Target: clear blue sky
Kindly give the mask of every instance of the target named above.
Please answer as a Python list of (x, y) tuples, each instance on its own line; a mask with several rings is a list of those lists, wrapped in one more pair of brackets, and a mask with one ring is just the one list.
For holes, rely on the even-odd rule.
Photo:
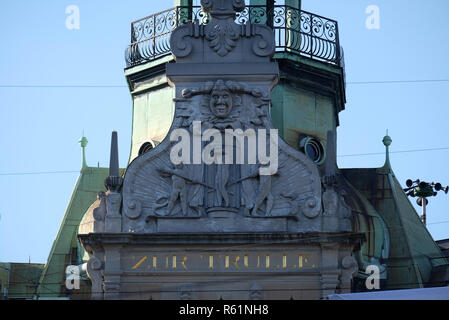
[[(2, 43), (0, 65), (0, 141), (1, 145), (0, 170), (0, 262), (27, 262), (30, 255), (32, 262), (45, 263), (57, 232), (81, 167), (81, 149), (77, 143), (83, 131), (88, 138), (87, 159), (89, 166), (107, 166), (111, 131), (118, 129), (121, 167), (127, 166), (131, 140), (132, 102), (124, 77), (124, 51), (130, 40), (130, 22), (173, 6), (172, 0), (157, 1), (53, 0), (0, 1), (0, 33)], [(347, 109), (341, 113), (338, 140), (339, 166), (345, 168), (380, 167), (384, 161), (384, 155), (341, 157), (345, 155), (384, 152), (382, 140), (387, 128), (393, 140), (391, 152), (410, 150), (449, 147), (448, 130), (449, 108), (449, 82), (434, 82), (363, 84), (353, 83), (369, 81), (449, 79), (449, 50), (447, 14), (449, 7), (448, 0), (415, 0), (302, 0), (304, 9), (339, 21), (340, 40), (345, 50), (347, 82)], [(392, 153), (391, 160), (395, 173), (402, 184), (409, 177), (449, 184), (448, 162), (448, 149), (430, 152)], [(449, 238), (449, 194), (430, 199), (428, 210), (428, 228), (435, 240)], [(370, 4), (380, 7), (380, 30), (369, 30), (365, 27), (366, 9)], [(66, 6), (74, 4), (80, 8), (80, 30), (66, 29)], [(46, 172), (48, 171), (76, 171), (72, 173), (4, 175), (14, 173)], [(79, 86), (118, 86), (105, 88), (75, 88)]]

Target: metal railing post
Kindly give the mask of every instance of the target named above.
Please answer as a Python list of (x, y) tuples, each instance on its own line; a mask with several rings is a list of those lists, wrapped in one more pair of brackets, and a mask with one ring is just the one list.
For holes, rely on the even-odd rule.
[(313, 29), (312, 31), (313, 27), (313, 14), (310, 14), (310, 58), (313, 58)]

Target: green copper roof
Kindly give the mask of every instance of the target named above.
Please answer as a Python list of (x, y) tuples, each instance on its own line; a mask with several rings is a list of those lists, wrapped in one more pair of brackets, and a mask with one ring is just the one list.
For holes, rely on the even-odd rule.
[[(92, 203), (96, 200), (98, 192), (105, 191), (104, 181), (109, 174), (109, 168), (103, 168), (90, 167), (86, 166), (85, 149), (88, 140), (83, 136), (79, 142), (83, 150), (83, 166), (73, 191), (63, 218), (50, 252), (48, 259), (39, 281), (38, 293), (39, 297), (57, 297), (65, 295), (65, 272), (66, 266), (76, 263), (82, 263), (82, 252), (79, 252), (79, 247), (77, 237), (78, 228), (83, 216)], [(124, 169), (120, 169), (120, 174), (124, 174)]]
[(0, 263), (0, 278), (2, 290), (2, 294), (6, 293), (6, 297), (9, 299), (33, 299), (35, 295), (37, 286), (44, 267), (44, 264), (18, 263)]
[(39, 296), (59, 296), (64, 292), (65, 276), (65, 272), (66, 266), (72, 264), (71, 252), (73, 240), (76, 236), (79, 224), (85, 212), (95, 200), (99, 191), (105, 191), (104, 181), (108, 174), (108, 168), (95, 168), (87, 167), (82, 170), (78, 179), (71, 197), (60, 227), (52, 247), (46, 264), (40, 280), (38, 291)]
[(388, 267), (387, 289), (393, 289), (422, 287), (428, 285), (434, 269), (447, 263), (446, 259), (442, 257), (441, 251), (420, 219), (394, 174), (389, 161), (389, 147), (392, 141), (390, 137), (386, 136), (383, 141), (386, 147), (386, 161), (383, 167), (376, 169), (343, 169), (342, 173), (351, 184), (367, 198), (385, 222), (389, 233), (390, 241), (389, 256), (386, 262)]

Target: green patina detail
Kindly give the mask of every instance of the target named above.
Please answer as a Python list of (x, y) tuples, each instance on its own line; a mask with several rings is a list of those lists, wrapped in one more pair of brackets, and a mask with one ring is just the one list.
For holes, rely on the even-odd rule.
[[(271, 2), (274, 4), (274, 1), (272, 0), (250, 0), (249, 4), (252, 6), (257, 5), (261, 5), (265, 6)], [(285, 4), (286, 6), (290, 6), (296, 8), (301, 9), (301, 0), (285, 0)], [(176, 1), (175, 2), (176, 4)]]
[(193, 0), (174, 0), (174, 5), (177, 6), (188, 6), (193, 4)]
[(87, 167), (86, 157), (85, 150), (86, 146), (87, 148), (88, 141), (86, 137), (84, 137), (84, 133), (82, 137), (79, 141), (80, 145), (82, 148), (82, 167), (83, 169)]
[(128, 77), (132, 75), (148, 69), (150, 69), (156, 66), (174, 61), (173, 56), (171, 55), (167, 55), (167, 56), (159, 58), (160, 59), (153, 60), (146, 63), (135, 66), (125, 69), (125, 76)]
[[(392, 171), (388, 156), (392, 138), (386, 136), (383, 141), (386, 147), (386, 162), (383, 167), (376, 169), (343, 169), (342, 172), (344, 176), (358, 191), (364, 195), (385, 223), (390, 240), (389, 257), (384, 261), (387, 265), (387, 289), (401, 289), (423, 287), (428, 285), (433, 273), (440, 267), (448, 264), (447, 259), (443, 257), (442, 252), (424, 225)], [(367, 240), (378, 245), (380, 233), (376, 230)], [(376, 256), (375, 252), (367, 250), (366, 245), (362, 249), (362, 253), (367, 258)], [(363, 230), (369, 228), (365, 226)]]
[[(104, 182), (109, 173), (109, 168), (101, 168), (84, 166), (85, 162), (85, 154), (84, 150), (87, 144), (87, 140), (84, 136), (80, 141), (83, 152), (83, 167), (76, 183), (63, 218), (39, 281), (39, 285), (37, 289), (37, 294), (39, 298), (52, 297), (50, 298), (66, 296), (65, 281), (65, 270), (68, 265), (76, 265), (84, 263), (83, 259), (84, 253), (82, 247), (78, 244), (77, 235), (79, 225), (86, 211), (97, 198), (98, 191), (106, 191)], [(120, 174), (124, 175), (125, 169), (120, 169)]]
[(0, 263), (0, 291), (1, 289), (0, 297), (6, 294), (7, 299), (33, 299), (36, 293), (37, 286), (44, 267), (44, 264), (18, 263)]
[(175, 106), (173, 101), (174, 95), (174, 90), (167, 86), (156, 90), (150, 91), (137, 95), (133, 96), (133, 116), (132, 133), (131, 150), (129, 162), (136, 158), (141, 147), (146, 142), (151, 142), (155, 145), (160, 144), (167, 135), (173, 121)]
[(342, 68), (331, 64), (325, 63), (308, 58), (294, 53), (284, 52), (276, 52), (274, 56), (274, 59), (278, 60), (282, 59), (286, 59), (291, 61), (296, 62), (315, 68), (325, 71), (333, 73), (337, 75), (341, 75), (342, 71)]
[(427, 186), (423, 188), (419, 187), (416, 187), (414, 190), (414, 195), (417, 197), (421, 197), (425, 198), (427, 197), (431, 197), (435, 195), (435, 192), (432, 186), (428, 185)]
[(269, 0), (250, 0), (250, 5), (252, 6), (257, 5), (261, 5), (266, 6), (267, 4), (267, 2), (271, 1)]
[(272, 104), (271, 115), (273, 124), (279, 131), (280, 136), (292, 147), (298, 149), (298, 144), (301, 135), (308, 135), (318, 138), (326, 149), (327, 131), (335, 129), (336, 125), (334, 117), (334, 105), (330, 98), (305, 90), (293, 87), (291, 83), (281, 82), (272, 90)]
[(72, 257), (72, 246), (73, 240), (76, 236), (79, 224), (85, 212), (96, 199), (99, 191), (105, 191), (104, 181), (108, 174), (108, 168), (90, 168), (88, 167), (83, 169), (78, 179), (71, 197), (60, 227), (51, 249), (50, 253), (39, 283), (38, 293), (39, 297), (46, 297), (63, 296), (65, 291), (65, 272), (66, 266), (71, 265), (76, 258)]

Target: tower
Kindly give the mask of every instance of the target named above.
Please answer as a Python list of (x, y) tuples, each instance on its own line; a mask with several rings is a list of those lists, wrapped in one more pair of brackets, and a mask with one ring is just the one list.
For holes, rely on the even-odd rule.
[[(58, 294), (64, 285), (64, 267), (68, 260), (86, 269), (91, 281), (93, 298), (110, 299), (130, 297), (134, 289), (122, 287), (122, 281), (133, 274), (155, 272), (168, 280), (167, 287), (157, 289), (160, 295), (150, 297), (144, 289), (137, 298), (198, 298), (198, 281), (181, 274), (188, 268), (196, 267), (205, 272), (254, 271), (278, 272), (293, 269), (301, 279), (304, 269), (312, 275), (310, 283), (299, 286), (313, 297), (297, 292), (286, 298), (319, 298), (334, 292), (363, 291), (369, 265), (380, 269), (381, 290), (433, 285), (434, 275), (447, 264), (429, 234), (415, 217), (416, 213), (404, 195), (388, 160), (383, 167), (374, 169), (339, 169), (336, 164), (336, 128), (339, 124), (338, 115), (345, 103), (344, 68), (336, 21), (303, 11), (299, 2), (287, 1), (282, 5), (274, 5), (273, 1), (252, 1), (244, 9), (241, 1), (235, 0), (236, 10), (234, 20), (240, 37), (224, 48), (212, 39), (202, 49), (211, 51), (206, 55), (226, 64), (240, 62), (243, 68), (208, 69), (192, 67), (195, 61), (212, 63), (181, 53), (183, 41), (175, 41), (175, 62), (170, 38), (176, 28), (187, 29), (189, 41), (203, 39), (203, 32), (214, 16), (210, 9), (203, 10), (192, 1), (181, 1), (173, 8), (131, 23), (131, 44), (126, 51), (127, 66), (125, 73), (133, 101), (132, 147), (126, 175), (116, 173), (116, 161), (111, 161), (106, 192), (101, 191), (108, 173), (107, 168), (92, 168), (84, 166), (42, 277), (40, 287), (47, 295)], [(272, 177), (272, 194), (255, 201), (262, 188), (262, 178), (249, 169), (221, 171), (214, 167), (207, 173), (183, 174), (183, 167), (169, 167), (167, 157), (162, 161), (156, 156), (165, 150), (171, 128), (182, 128), (194, 106), (201, 105), (200, 98), (211, 94), (214, 89), (234, 96), (232, 104), (235, 110), (253, 105), (261, 113), (241, 119), (260, 119), (254, 125), (277, 129), (286, 143), (280, 149), (285, 152), (291, 148), (296, 170), (280, 165), (280, 176)], [(248, 69), (250, 61), (241, 61), (241, 43), (259, 37), (254, 32), (265, 27), (273, 28), (274, 54), (251, 57), (266, 65), (277, 65), (277, 69)], [(261, 278), (253, 283), (241, 282), (242, 287), (232, 289), (244, 293), (243, 298), (259, 297), (269, 291)], [(219, 195), (215, 177), (229, 173), (229, 193)], [(187, 247), (172, 246), (177, 241), (191, 248), (207, 248), (204, 255), (182, 255)], [(222, 251), (224, 242), (240, 246), (250, 244), (250, 251)], [(79, 262), (69, 251), (79, 247), (88, 251)], [(182, 179), (187, 180), (185, 189), (192, 190), (188, 203), (182, 200)], [(310, 179), (311, 190), (304, 190), (298, 172)], [(163, 232), (189, 233), (189, 238), (166, 237)], [(171, 281), (174, 271), (185, 284), (180, 287)], [(178, 178), (181, 187), (172, 199), (173, 182)], [(292, 185), (280, 187), (279, 178), (293, 180)], [(298, 245), (285, 252), (285, 239)], [(159, 248), (162, 256), (146, 250), (150, 246)], [(247, 234), (242, 238), (232, 237), (232, 230)], [(260, 97), (250, 89), (255, 87), (265, 94)], [(134, 255), (121, 255), (128, 249), (136, 250)], [(259, 50), (264, 51), (267, 43), (260, 42)], [(384, 142), (388, 148), (392, 140), (385, 138)], [(252, 184), (254, 193), (246, 198), (240, 195), (250, 194)], [(155, 163), (148, 165), (147, 160), (155, 158)], [(175, 296), (162, 295), (173, 291)], [(273, 126), (266, 125), (269, 117)], [(136, 181), (143, 177), (154, 179)], [(184, 86), (193, 90), (184, 92)], [(239, 208), (238, 198), (243, 199)]]
[[(326, 158), (335, 163), (335, 154), (326, 155), (328, 131), (332, 132), (330, 138), (336, 142), (336, 128), (339, 124), (338, 114), (344, 107), (345, 102), (344, 65), (340, 48), (337, 22), (302, 10), (299, 0), (288, 0), (282, 5), (275, 5), (273, 0), (252, 0), (242, 12), (237, 13), (236, 22), (242, 24), (248, 21), (257, 24), (265, 24), (273, 28), (276, 45), (274, 59), (278, 62), (280, 71), (279, 81), (272, 94), (271, 118), (281, 137), (291, 146), (308, 154), (323, 172)], [(169, 86), (165, 71), (166, 65), (173, 62), (170, 50), (169, 37), (174, 28), (187, 21), (197, 21), (201, 24), (208, 23), (208, 17), (199, 6), (193, 6), (193, 1), (175, 1), (176, 7), (133, 22), (131, 27), (132, 42), (126, 51), (127, 66), (125, 73), (133, 100), (133, 131), (130, 161), (147, 150), (153, 148), (165, 138), (173, 119), (174, 112), (173, 91)]]
[[(165, 137), (156, 147), (138, 155), (129, 163), (122, 181), (111, 176), (106, 179), (107, 193), (88, 209), (82, 223), (84, 229), (79, 238), (90, 257), (86, 270), (92, 282), (93, 299), (250, 299), (261, 294), (267, 299), (319, 299), (337, 291), (348, 292), (358, 265), (351, 252), (362, 242), (362, 234), (352, 232), (350, 223), (351, 211), (342, 196), (338, 185), (335, 162), (320, 169), (326, 159), (314, 159), (313, 155), (323, 157), (325, 148), (330, 155), (334, 150), (333, 120), (318, 130), (316, 126), (300, 127), (308, 141), (291, 146), (280, 138), (270, 115), (273, 101), (287, 108), (283, 96), (289, 82), (282, 85), (278, 100), (271, 99), (272, 90), (282, 76), (279, 60), (272, 59), (278, 49), (288, 56), (288, 51), (296, 48), (300, 55), (301, 49), (293, 45), (301, 37), (285, 26), (294, 23), (294, 14), (301, 21), (299, 9), (283, 6), (267, 11), (268, 6), (246, 7), (244, 1), (203, 0), (201, 11), (192, 11), (192, 20), (178, 25), (172, 32), (168, 42), (174, 61), (166, 64), (164, 74), (152, 78), (152, 84), (165, 77), (173, 93), (164, 97), (173, 97), (174, 115)], [(151, 61), (127, 73), (135, 88), (147, 88), (136, 101), (151, 100), (158, 88), (149, 89)], [(137, 42), (128, 49), (130, 62), (140, 61), (146, 52), (141, 42)], [(288, 11), (288, 21), (281, 27), (269, 22), (268, 18), (279, 14), (279, 10)], [(173, 10), (173, 16), (184, 16), (186, 8), (179, 7)], [(111, 151), (111, 168), (116, 168), (115, 153)], [(334, 57), (319, 56), (337, 61), (338, 56), (335, 43)], [(311, 49), (308, 54), (313, 58), (319, 53)], [(311, 155), (309, 143), (318, 148)], [(152, 39), (153, 45), (161, 43), (162, 39)], [(310, 35), (310, 43), (315, 43), (315, 35)], [(133, 73), (136, 69), (141, 71), (140, 78)], [(265, 15), (267, 23), (258, 23)], [(320, 139), (331, 139), (326, 145)], [(152, 21), (164, 21), (158, 17)], [(322, 180), (327, 182), (324, 190)]]

